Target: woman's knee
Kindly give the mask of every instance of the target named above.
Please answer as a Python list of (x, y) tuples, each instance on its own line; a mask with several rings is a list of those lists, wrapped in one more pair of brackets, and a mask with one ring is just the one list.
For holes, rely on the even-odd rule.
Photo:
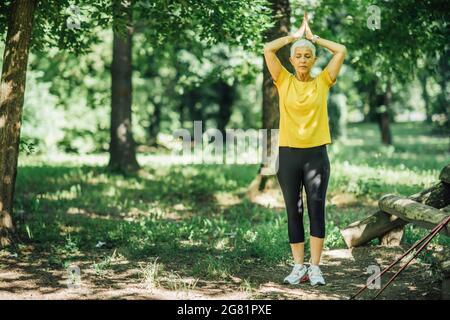
[(325, 236), (325, 211), (320, 209), (314, 210), (313, 208), (313, 210), (310, 214), (310, 234), (313, 236), (320, 238), (324, 238)]
[(310, 235), (319, 238), (325, 238), (325, 225), (324, 221), (321, 221), (321, 222), (314, 223), (316, 224), (311, 223), (310, 228)]

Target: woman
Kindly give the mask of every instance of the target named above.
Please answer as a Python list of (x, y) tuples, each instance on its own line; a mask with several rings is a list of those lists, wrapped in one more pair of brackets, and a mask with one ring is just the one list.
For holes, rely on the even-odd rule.
[[(277, 177), (282, 190), (288, 216), (288, 235), (294, 262), (293, 271), (284, 279), (285, 283), (296, 284), (309, 280), (312, 285), (325, 285), (325, 281), (319, 267), (325, 234), (325, 202), (330, 170), (330, 166), (326, 145), (332, 143), (328, 124), (327, 101), (329, 89), (334, 85), (346, 55), (347, 51), (345, 46), (319, 37), (313, 34), (308, 24), (308, 19), (306, 11), (299, 31), (265, 44), (264, 49), (264, 57), (270, 73), (278, 90), (280, 111), (278, 168)], [(306, 193), (308, 213), (310, 221), (310, 240), (311, 262), (309, 268), (304, 263), (304, 247), (303, 208), (302, 191), (304, 185)], [(324, 47), (332, 52), (333, 56), (323, 71), (314, 78), (309, 74), (317, 59), (314, 44)], [(295, 41), (291, 46), (289, 61), (295, 69), (295, 74), (291, 74), (280, 62), (276, 55), (277, 50)], [(306, 40), (301, 39), (305, 33)]]

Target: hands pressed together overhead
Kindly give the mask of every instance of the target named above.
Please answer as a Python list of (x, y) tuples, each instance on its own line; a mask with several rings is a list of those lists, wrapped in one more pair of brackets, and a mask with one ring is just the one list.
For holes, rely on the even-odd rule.
[(309, 26), (308, 19), (308, 15), (306, 11), (305, 11), (302, 24), (300, 28), (295, 32), (291, 35), (296, 39), (298, 39), (303, 37), (304, 34), (305, 36), (305, 38), (309, 40), (310, 40), (313, 38), (313, 34)]
[(330, 51), (333, 55), (326, 67), (331, 80), (334, 81), (338, 75), (341, 67), (347, 54), (347, 48), (342, 44), (322, 38), (315, 34), (313, 34), (309, 25), (308, 13), (305, 11), (302, 24), (298, 30), (288, 35), (280, 37), (265, 44), (264, 47), (264, 54), (269, 71), (273, 79), (277, 79), (282, 69), (281, 63), (275, 53), (281, 48), (305, 36), (306, 39), (312, 42), (312, 43)]

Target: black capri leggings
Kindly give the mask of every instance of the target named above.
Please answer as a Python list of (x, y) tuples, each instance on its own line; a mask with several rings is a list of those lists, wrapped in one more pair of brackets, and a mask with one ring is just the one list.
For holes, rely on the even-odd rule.
[(282, 190), (288, 216), (288, 227), (289, 243), (295, 243), (304, 242), (304, 236), (303, 215), (304, 209), (302, 195), (302, 189), (304, 184), (307, 197), (307, 205), (310, 222), (310, 235), (316, 237), (321, 238), (325, 238), (325, 202), (326, 194), (330, 173), (330, 164), (326, 145), (306, 148), (295, 148), (280, 146), (279, 148), (277, 177)]

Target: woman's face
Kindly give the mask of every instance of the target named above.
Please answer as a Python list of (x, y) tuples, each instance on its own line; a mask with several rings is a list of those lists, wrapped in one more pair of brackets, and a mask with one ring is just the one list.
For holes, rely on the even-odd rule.
[(303, 46), (305, 47), (296, 47), (295, 50), (294, 55), (289, 58), (290, 61), (297, 73), (302, 74), (309, 74), (313, 66), (317, 59), (317, 57), (314, 57), (312, 51), (309, 47)]

